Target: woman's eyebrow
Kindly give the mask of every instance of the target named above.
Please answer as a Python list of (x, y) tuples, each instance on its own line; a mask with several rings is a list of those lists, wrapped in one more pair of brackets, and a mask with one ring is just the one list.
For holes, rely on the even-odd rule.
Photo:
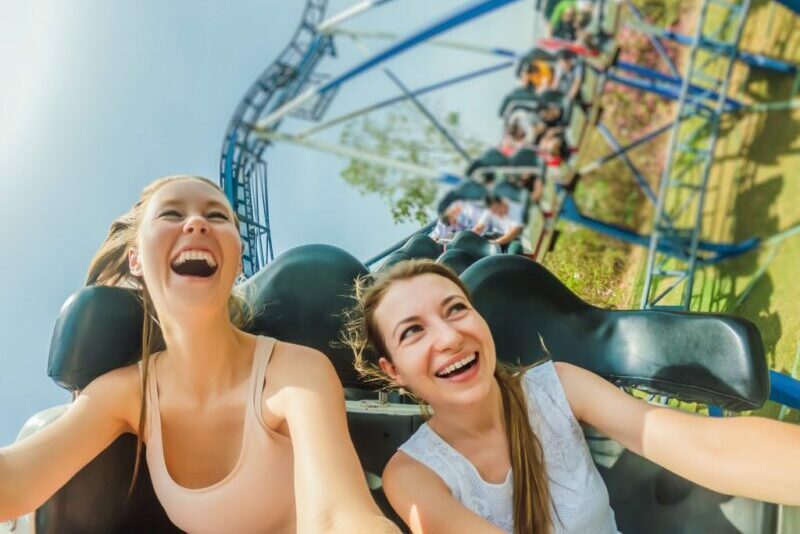
[(394, 338), (397, 330), (401, 325), (419, 320), (419, 316), (415, 315), (402, 320), (396, 325), (392, 333), (392, 337)]
[[(393, 331), (392, 336), (394, 337), (397, 330), (401, 325), (419, 320), (419, 316), (414, 315), (404, 319), (402, 321), (398, 322)], [(440, 303), (440, 307), (445, 307), (447, 304), (456, 299), (463, 298), (463, 296), (458, 294), (453, 294), (444, 298)]]

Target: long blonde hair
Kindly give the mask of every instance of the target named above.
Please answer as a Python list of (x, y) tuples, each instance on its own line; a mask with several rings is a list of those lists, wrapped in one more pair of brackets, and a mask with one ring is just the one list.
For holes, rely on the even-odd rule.
[[(551, 518), (550, 497), (542, 447), (529, 422), (526, 402), (521, 383), (522, 371), (498, 361), (494, 375), (499, 384), (502, 397), (506, 434), (509, 443), (513, 478), (513, 513), (515, 534), (547, 533), (551, 532)], [(452, 270), (430, 260), (407, 260), (396, 264), (389, 269), (378, 274), (358, 279), (355, 288), (356, 305), (347, 312), (346, 328), (342, 335), (343, 341), (353, 350), (355, 367), (366, 380), (383, 385), (387, 389), (396, 388), (389, 377), (380, 368), (376, 360), (379, 355), (392, 359), (375, 322), (375, 311), (389, 289), (395, 282), (414, 278), (424, 274), (434, 274), (449, 280), (458, 286), (468, 300), (472, 303), (470, 291)]]
[[(132, 274), (129, 269), (128, 251), (136, 245), (137, 235), (143, 215), (149, 201), (158, 190), (168, 184), (183, 180), (192, 180), (206, 184), (221, 192), (220, 188), (210, 180), (198, 176), (179, 175), (160, 178), (145, 187), (138, 200), (130, 210), (113, 222), (107, 236), (91, 261), (88, 270), (86, 281), (86, 286), (97, 285), (120, 286), (132, 289), (136, 294), (143, 308), (144, 314), (141, 350), (142, 372), (142, 399), (137, 437), (136, 458), (128, 496), (132, 493), (139, 471), (146, 417), (146, 399), (148, 371), (151, 355), (165, 348), (164, 338), (153, 303), (143, 279)], [(251, 306), (243, 295), (233, 292), (229, 300), (229, 311), (232, 323), (241, 329), (251, 318)], [(238, 219), (234, 212), (234, 221), (238, 228)]]

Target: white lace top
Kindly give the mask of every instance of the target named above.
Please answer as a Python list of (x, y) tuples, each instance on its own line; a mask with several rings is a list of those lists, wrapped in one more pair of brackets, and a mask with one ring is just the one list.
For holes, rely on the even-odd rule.
[[(571, 411), (553, 363), (548, 361), (527, 371), (523, 380), (531, 425), (542, 445), (552, 504), (553, 534), (591, 533), (602, 534), (618, 532), (605, 485), (593, 462), (581, 428)], [(471, 463), (432, 430), (427, 424), (423, 424), (408, 441), (399, 449), (434, 471), (446, 484), (454, 497), (466, 507), (506, 531), (513, 532), (513, 513), (512, 508), (513, 484), (511, 471), (503, 484), (494, 484), (484, 481)]]

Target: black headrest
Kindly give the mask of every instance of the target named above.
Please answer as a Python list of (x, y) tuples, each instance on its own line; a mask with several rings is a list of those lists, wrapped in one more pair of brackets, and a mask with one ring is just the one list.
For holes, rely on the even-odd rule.
[(540, 342), (540, 335), (553, 358), (581, 366), (624, 386), (632, 386), (663, 393), (688, 401), (706, 403), (733, 410), (756, 409), (764, 403), (769, 393), (769, 378), (762, 340), (755, 326), (744, 318), (715, 314), (648, 310), (626, 311), (605, 310), (589, 305), (574, 294), (541, 265), (521, 256), (499, 255), (480, 260), (463, 273), (462, 278), (473, 294), (476, 307), (486, 319), (493, 333), (499, 359), (526, 364), (547, 358)]
[[(354, 278), (368, 272), (361, 262), (343, 250), (327, 245), (306, 245), (286, 252), (245, 283), (243, 288), (252, 300), (256, 316), (248, 327), (249, 331), (316, 348), (329, 356), (345, 385), (360, 385), (352, 364), (352, 354), (350, 350), (335, 344), (343, 325), (342, 311), (353, 304), (351, 297)], [(142, 309), (131, 291), (120, 288), (95, 286), (82, 289), (70, 298), (61, 310), (51, 344), (48, 373), (59, 385), (71, 390), (83, 388), (96, 377), (113, 369), (133, 362), (140, 352), (142, 320)]]
[(516, 152), (510, 161), (511, 166), (520, 167), (536, 167), (543, 164), (543, 160), (541, 159), (536, 151), (530, 148), (523, 147), (516, 151)]
[(443, 247), (426, 234), (416, 234), (408, 239), (404, 246), (399, 250), (404, 252), (408, 258), (415, 259), (422, 258), (435, 259), (441, 254)]
[(381, 271), (385, 270), (394, 265), (402, 261), (411, 259), (403, 250), (397, 250), (389, 255), (382, 261), (378, 270)]
[(457, 233), (446, 249), (449, 250), (462, 250), (480, 258), (491, 255), (500, 254), (501, 250), (500, 246), (493, 243), (481, 236), (470, 230), (464, 230)]
[(525, 190), (507, 181), (501, 181), (493, 188), (492, 193), (494, 196), (507, 199), (516, 202), (524, 202), (525, 198)]
[(550, 105), (552, 105), (560, 107), (564, 107), (565, 103), (565, 94), (562, 92), (554, 90), (547, 90), (539, 94), (538, 104), (540, 109)]
[(354, 304), (351, 298), (354, 279), (369, 272), (359, 260), (343, 250), (330, 245), (305, 245), (290, 250), (277, 258), (265, 268), (246, 282), (244, 289), (252, 294), (252, 300), (262, 307), (249, 329), (251, 332), (271, 336), (281, 340), (315, 348), (328, 355), (345, 385), (356, 385), (360, 383), (352, 364), (352, 351), (335, 343), (344, 325), (342, 311)]
[(450, 190), (439, 203), (437, 206), (437, 211), (440, 215), (455, 201), (461, 200), (484, 201), (488, 193), (487, 189), (483, 185), (471, 180), (466, 180), (458, 186)]
[(463, 250), (449, 248), (437, 258), (436, 262), (447, 266), (459, 275), (472, 265), (482, 258), (482, 256), (477, 256), (470, 252)]
[(536, 90), (526, 87), (518, 87), (506, 95), (503, 100), (498, 111), (499, 116), (504, 116), (508, 110), (509, 104), (513, 102), (530, 102), (533, 106), (539, 99), (539, 95), (534, 91)]
[(132, 291), (114, 287), (93, 286), (85, 288), (70, 296), (61, 309), (53, 333), (48, 361), (48, 374), (58, 385), (72, 391), (84, 388), (95, 378), (109, 371), (132, 363), (140, 353), (143, 317), (142, 307)]
[(554, 59), (554, 55), (549, 51), (543, 48), (535, 47), (521, 57), (517, 66), (516, 75), (518, 78), (533, 60), (551, 61)]

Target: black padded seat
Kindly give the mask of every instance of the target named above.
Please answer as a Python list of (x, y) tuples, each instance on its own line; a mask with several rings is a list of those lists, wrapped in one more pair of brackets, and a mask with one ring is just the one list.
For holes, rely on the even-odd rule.
[(483, 257), (500, 254), (501, 250), (500, 246), (490, 242), (489, 240), (469, 230), (464, 230), (457, 233), (446, 249), (449, 250), (463, 250), (476, 256)]
[(72, 392), (83, 388), (95, 378), (112, 370), (135, 362), (141, 350), (143, 311), (133, 291), (103, 286), (91, 286), (83, 289), (69, 297), (61, 309), (54, 328), (48, 360), (47, 375), (60, 386)]
[(555, 55), (546, 49), (539, 47), (534, 47), (520, 58), (516, 70), (516, 76), (520, 77), (525, 66), (536, 60), (550, 62), (554, 62), (556, 58)]
[(490, 169), (498, 167), (504, 167), (509, 165), (509, 160), (505, 155), (495, 148), (492, 148), (483, 153), (481, 156), (471, 161), (465, 172), (466, 176), (473, 180), (477, 180), (479, 172), (491, 172)]
[(544, 165), (544, 161), (534, 149), (523, 147), (516, 151), (516, 152), (509, 162), (512, 167), (540, 167)]
[(515, 109), (519, 108), (523, 108), (527, 110), (534, 110), (537, 106), (539, 99), (539, 95), (532, 89), (524, 87), (518, 87), (505, 96), (499, 108), (498, 113), (499, 117), (504, 117)]
[(127, 502), (127, 494), (133, 473), (137, 438), (132, 434), (124, 434), (103, 451), (37, 510), (35, 517), (36, 533), (41, 534), (137, 532), (176, 533), (182, 532), (171, 523), (154, 492), (146, 464), (141, 464), (136, 483), (131, 499)]
[(442, 263), (452, 268), (458, 275), (474, 263), (487, 256), (501, 253), (501, 247), (489, 241), (483, 237), (469, 230), (465, 230), (457, 233), (443, 254), (437, 259), (437, 263)]
[(520, 256), (500, 255), (482, 259), (463, 273), (462, 278), (473, 293), (476, 307), (487, 320), (494, 336), (498, 357), (506, 361), (529, 364), (548, 357), (540, 343), (540, 334), (554, 360), (566, 361), (588, 369), (622, 386), (631, 386), (665, 394), (688, 401), (710, 404), (733, 410), (756, 410), (767, 400), (769, 392), (769, 375), (762, 340), (756, 327), (745, 319), (728, 315), (651, 310), (606, 310), (589, 305), (574, 294), (553, 275), (536, 262)]
[(437, 258), (436, 262), (447, 266), (459, 275), (481, 258), (481, 257), (466, 251), (457, 249), (448, 249)]
[(415, 259), (420, 259), (424, 258), (431, 259), (436, 259), (442, 253), (443, 247), (426, 234), (416, 234), (408, 239), (400, 251), (404, 252), (408, 258)]
[(496, 196), (502, 198), (518, 203), (525, 203), (527, 196), (527, 191), (507, 181), (501, 181), (492, 189), (492, 193)]
[(458, 186), (448, 191), (437, 206), (437, 213), (442, 214), (453, 202), (462, 201), (485, 202), (486, 198), (488, 194), (488, 190), (482, 185), (472, 180), (466, 180)]
[(329, 245), (305, 245), (293, 249), (280, 256), (244, 284), (243, 289), (250, 294), (253, 302), (260, 306), (252, 323), (247, 329), (252, 333), (267, 335), (283, 341), (299, 344), (314, 348), (328, 355), (345, 386), (358, 386), (363, 385), (352, 365), (352, 352), (336, 342), (344, 325), (342, 311), (353, 304), (351, 297), (354, 279), (369, 273), (359, 260), (343, 250)]
[(385, 257), (387, 258), (380, 264), (380, 268), (377, 270), (385, 270), (398, 263), (406, 260), (410, 259), (405, 252), (398, 250)]
[(618, 530), (627, 534), (687, 534), (704, 533), (725, 534), (756, 533), (776, 533), (777, 508), (774, 504), (727, 496), (697, 485), (627, 450), (623, 450), (611, 468), (597, 466), (608, 488), (611, 506), (614, 511)]

